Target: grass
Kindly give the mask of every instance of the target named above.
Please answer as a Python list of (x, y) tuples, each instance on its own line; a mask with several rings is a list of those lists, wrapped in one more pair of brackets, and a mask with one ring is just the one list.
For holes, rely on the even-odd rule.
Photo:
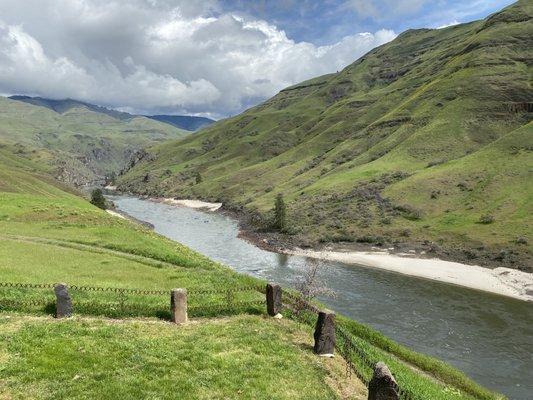
[[(531, 2), (523, 0), (486, 19), (443, 29), (427, 29), (406, 32), (393, 41), (370, 52), (341, 71), (287, 88), (269, 100), (235, 117), (221, 121), (193, 136), (151, 148), (155, 160), (141, 162), (118, 180), (120, 188), (138, 193), (165, 196), (195, 197), (221, 201), (238, 209), (267, 216), (278, 193), (284, 193), (295, 234), (290, 240), (299, 244), (311, 245), (338, 240), (356, 241), (372, 235), (388, 246), (397, 242), (437, 249), (441, 255), (452, 254), (457, 260), (530, 269), (533, 248), (531, 244), (516, 244), (517, 237), (533, 237), (531, 201), (533, 195), (526, 166), (532, 164), (533, 128), (530, 115), (523, 106), (531, 102), (531, 69), (525, 61), (533, 56), (528, 35), (533, 9)], [(408, 219), (397, 209), (405, 205), (420, 211), (418, 220)], [(480, 215), (491, 214), (496, 222), (483, 227), (478, 222)], [(193, 178), (198, 171), (203, 177), (202, 183), (196, 184)], [(399, 173), (403, 178), (390, 180), (386, 177)], [(500, 257), (502, 250), (514, 256)], [(454, 214), (453, 222), (447, 214)]]
[[(339, 379), (324, 375), (308, 351), (312, 335), (309, 327), (286, 322), (280, 327), (262, 319), (264, 305), (239, 307), (238, 302), (254, 303), (265, 298), (256, 291), (237, 292), (228, 300), (227, 293), (235, 288), (265, 284), (253, 278), (238, 274), (179, 244), (161, 237), (145, 227), (109, 215), (45, 176), (39, 165), (18, 157), (4, 157), (0, 162), (13, 173), (3, 175), (0, 197), (0, 281), (24, 283), (52, 283), (62, 281), (71, 285), (162, 290), (161, 294), (139, 296), (128, 294), (123, 298), (113, 292), (89, 292), (71, 289), (76, 317), (75, 321), (57, 322), (35, 316), (53, 312), (53, 294), (51, 288), (25, 290), (0, 288), (2, 299), (14, 302), (35, 301), (37, 305), (3, 307), (1, 334), (16, 338), (1, 341), (4, 351), (0, 356), (8, 360), (7, 367), (0, 368), (1, 388), (13, 398), (47, 396), (48, 391), (58, 397), (112, 397), (121, 389), (135, 397), (150, 396), (164, 398), (172, 387), (199, 398), (234, 397), (219, 389), (222, 381), (233, 391), (235, 382), (249, 382), (229, 377), (234, 364), (256, 365), (242, 358), (237, 350), (227, 350), (228, 363), (215, 364), (230, 370), (212, 371), (195, 356), (189, 360), (183, 354), (209, 354), (208, 360), (217, 356), (211, 350), (224, 330), (215, 323), (204, 328), (196, 325), (183, 334), (162, 322), (168, 318), (169, 302), (168, 290), (177, 287), (188, 288), (191, 316), (226, 316), (238, 330), (234, 349), (246, 348), (245, 343), (252, 342), (263, 352), (265, 346), (288, 346), (291, 342), (280, 337), (280, 343), (266, 345), (261, 338), (273, 330), (282, 336), (285, 328), (299, 333), (307, 344), (299, 350), (304, 360), (313, 359), (310, 363), (284, 368), (287, 360), (295, 361), (289, 353), (285, 359), (280, 353), (271, 354), (269, 365), (281, 368), (300, 377), (294, 385), (288, 383), (293, 377), (271, 383), (271, 379), (251, 381), (242, 394), (243, 398), (260, 398), (267, 395), (272, 384), (272, 398), (290, 398), (294, 396), (327, 398), (324, 382), (329, 382), (338, 389)], [(400, 346), (367, 327), (351, 322), (349, 329), (361, 347), (370, 353), (374, 359), (386, 361), (403, 386), (409, 388), (418, 398), (447, 399), (496, 398), (449, 366)], [(189, 374), (191, 381), (205, 380), (207, 386), (190, 388), (184, 383), (170, 385), (167, 375), (156, 375), (163, 367), (156, 366), (143, 370), (144, 360), (153, 357), (148, 350), (158, 351), (153, 338), (149, 344), (139, 330), (162, 335), (161, 349), (170, 348), (172, 367), (184, 371), (209, 369), (209, 373)], [(73, 352), (72, 343), (86, 343), (89, 349), (102, 349), (103, 354), (117, 354), (116, 361), (111, 357), (97, 357), (89, 352), (87, 361), (97, 363), (95, 368), (88, 368), (84, 362), (53, 356)], [(156, 325), (142, 323), (118, 324), (103, 320), (83, 322), (82, 314), (112, 317), (151, 317)], [(118, 369), (119, 379), (111, 383), (109, 374), (125, 356), (127, 365)], [(27, 316), (8, 316), (16, 310), (26, 312)], [(262, 365), (248, 372), (253, 375), (265, 370)], [(312, 395), (315, 386), (322, 386), (323, 394)], [(54, 379), (65, 380), (69, 376), (68, 385), (59, 385)], [(135, 356), (139, 352), (139, 363), (128, 364)], [(361, 373), (370, 374), (368, 367), (360, 365)], [(238, 316), (242, 312), (257, 314), (253, 316)], [(195, 343), (195, 346), (179, 346), (179, 343)], [(171, 361), (158, 360), (167, 368)], [(256, 351), (253, 347), (248, 357), (255, 357)], [(87, 374), (87, 380), (72, 377)], [(56, 344), (51, 338), (57, 336), (62, 339)], [(157, 387), (161, 388), (159, 394), (150, 393)], [(36, 346), (37, 339), (47, 346)], [(142, 389), (148, 392), (127, 392)], [(149, 382), (146, 387), (138, 382)]]
[[(172, 399), (176, 398), (199, 399), (335, 399), (339, 396), (327, 382), (334, 379), (344, 380), (331, 360), (313, 357), (309, 350), (309, 344), (301, 344), (299, 330), (290, 321), (273, 321), (257, 316), (241, 316), (227, 319), (207, 320), (178, 328), (169, 324), (151, 321), (116, 321), (79, 318), (66, 321), (54, 321), (50, 319), (0, 315), (0, 357), (2, 364), (0, 371), (0, 397), (14, 399), (49, 399), (96, 398), (101, 399), (134, 398)], [(364, 388), (359, 385), (357, 398), (363, 398)]]
[[(373, 353), (374, 360), (386, 360), (395, 372), (400, 381), (406, 382), (407, 388), (416, 393), (420, 393), (420, 389), (410, 384), (416, 380), (403, 377), (414, 372), (398, 362), (398, 358), (407, 363), (449, 385), (446, 389), (437, 386), (437, 392), (446, 398), (446, 396), (461, 396), (459, 389), (467, 393), (474, 398), (484, 399), (488, 400), (502, 398), (498, 395), (477, 384), (460, 371), (439, 360), (411, 350), (397, 343), (378, 332), (358, 322), (341, 316), (338, 321), (350, 333), (361, 340), (360, 344)], [(426, 392), (426, 398), (437, 398), (435, 393)]]

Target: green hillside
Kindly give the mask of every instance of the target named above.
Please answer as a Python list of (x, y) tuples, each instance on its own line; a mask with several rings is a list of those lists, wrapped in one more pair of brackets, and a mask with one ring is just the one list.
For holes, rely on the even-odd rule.
[(134, 153), (145, 147), (164, 140), (175, 139), (185, 136), (186, 132), (166, 124), (143, 117), (137, 117), (126, 119), (122, 118), (120, 113), (110, 114), (91, 109), (77, 103), (58, 112), (46, 107), (0, 97), (0, 145), (10, 145), (17, 154), (31, 160), (43, 162), (50, 166), (50, 172), (56, 177), (67, 183), (78, 186), (101, 183), (108, 177), (118, 173), (124, 168)]
[[(282, 243), (300, 245), (336, 242), (359, 242), (419, 249), (443, 257), (491, 265), (498, 263), (531, 271), (533, 192), (530, 184), (533, 146), (531, 67), (533, 59), (533, 2), (521, 1), (483, 20), (441, 29), (408, 30), (391, 42), (373, 50), (340, 72), (313, 79), (283, 90), (273, 98), (235, 117), (218, 122), (196, 135), (150, 149), (156, 160), (140, 162), (118, 181), (121, 189), (146, 194), (222, 200), (228, 208), (244, 211), (256, 228), (265, 229), (276, 194), (283, 193), (287, 202), (291, 235), (276, 236)], [(202, 178), (201, 183), (195, 183), (199, 172)]]
[[(0, 149), (0, 358), (0, 398), (14, 399), (87, 398), (174, 398), (178, 396), (203, 399), (233, 398), (254, 399), (266, 398), (289, 399), (366, 399), (366, 389), (356, 374), (346, 375), (346, 362), (340, 357), (329, 359), (314, 356), (311, 349), (313, 326), (295, 322), (290, 317), (279, 320), (266, 317), (262, 293), (236, 289), (263, 286), (264, 282), (236, 273), (177, 243), (156, 234), (148, 228), (111, 215), (96, 207), (47, 174), (48, 166), (13, 153), (11, 148)], [(415, 399), (497, 399), (501, 397), (479, 386), (458, 371), (440, 361), (407, 349), (366, 326), (339, 316), (348, 333), (367, 356), (388, 363), (403, 388), (408, 389)], [(47, 305), (54, 297), (49, 286), (27, 289), (6, 286), (4, 282), (24, 284), (69, 283), (75, 306), (75, 318), (68, 320), (54, 320)], [(179, 329), (168, 323), (168, 291), (176, 286), (188, 289), (191, 323)], [(87, 287), (162, 291), (163, 295), (129, 295), (119, 303), (120, 291), (85, 291)], [(371, 372), (362, 359), (355, 357), (351, 361), (367, 380)], [(230, 304), (227, 295), (233, 291), (235, 297)]]

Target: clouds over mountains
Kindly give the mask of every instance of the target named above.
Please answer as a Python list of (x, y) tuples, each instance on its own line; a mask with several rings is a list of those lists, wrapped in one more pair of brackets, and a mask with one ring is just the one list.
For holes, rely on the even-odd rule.
[(252, 17), (226, 12), (215, 2), (162, 1), (76, 0), (29, 0), (23, 1), (0, 0), (0, 93), (11, 94), (18, 93), (57, 98), (69, 97), (142, 113), (181, 112), (203, 112), (218, 116), (235, 113), (272, 95), (284, 87), (314, 76), (341, 69), (372, 48), (394, 39), (395, 33), (387, 29), (347, 36), (332, 45), (320, 46), (305, 42), (295, 42), (273, 24)]

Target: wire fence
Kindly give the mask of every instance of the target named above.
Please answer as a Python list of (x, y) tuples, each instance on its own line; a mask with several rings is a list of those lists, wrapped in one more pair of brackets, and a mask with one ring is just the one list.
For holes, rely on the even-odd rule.
[[(375, 359), (364, 347), (363, 340), (354, 336), (343, 326), (342, 322), (337, 321), (335, 327), (336, 342), (334, 347), (347, 363), (347, 374), (354, 373), (367, 387), (372, 379), (375, 366), (379, 360)], [(316, 323), (318, 314), (321, 310), (315, 305), (298, 295), (284, 290), (282, 306), (288, 316), (298, 321), (307, 325), (312, 326)], [(400, 399), (405, 400), (423, 400), (420, 396), (415, 395), (406, 389), (397, 384), (395, 389)]]
[[(126, 317), (155, 317), (171, 320), (170, 300), (170, 290), (135, 289), (129, 288), (89, 286), (81, 285), (68, 285), (68, 292), (72, 300), (73, 309), (75, 314), (104, 316), (117, 318)], [(214, 317), (226, 315), (265, 313), (265, 287), (257, 285), (210, 288), (192, 288), (187, 291), (187, 312), (190, 317)], [(0, 311), (15, 311), (54, 314), (56, 309), (55, 284), (45, 283), (22, 283), (0, 282)], [(377, 360), (364, 348), (369, 346), (361, 339), (351, 334), (341, 322), (337, 321), (335, 328), (336, 341), (335, 348), (347, 363), (347, 373), (354, 373), (366, 386), (370, 383)], [(286, 316), (311, 327), (315, 325), (321, 309), (295, 292), (284, 290), (281, 306)], [(395, 389), (401, 400), (422, 400), (417, 396), (398, 385)]]
[[(170, 290), (159, 290), (77, 285), (68, 285), (68, 292), (72, 300), (74, 313), (82, 315), (93, 315), (117, 318), (126, 317), (155, 317), (165, 319), (170, 319)], [(265, 306), (264, 289), (258, 286), (250, 285), (244, 286), (212, 288), (206, 289), (194, 288), (188, 291), (188, 314), (192, 317), (211, 317), (244, 313), (262, 313)], [(0, 311), (15, 311), (37, 313), (54, 314), (56, 307), (56, 298), (54, 292), (55, 284), (43, 283), (22, 283), (0, 282)]]

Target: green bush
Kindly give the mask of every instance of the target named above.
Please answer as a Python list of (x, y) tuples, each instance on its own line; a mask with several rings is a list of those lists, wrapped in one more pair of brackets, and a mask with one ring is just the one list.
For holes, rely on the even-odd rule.
[(91, 194), (91, 200), (90, 202), (94, 205), (100, 208), (105, 210), (106, 208), (106, 201), (100, 189), (94, 189)]

